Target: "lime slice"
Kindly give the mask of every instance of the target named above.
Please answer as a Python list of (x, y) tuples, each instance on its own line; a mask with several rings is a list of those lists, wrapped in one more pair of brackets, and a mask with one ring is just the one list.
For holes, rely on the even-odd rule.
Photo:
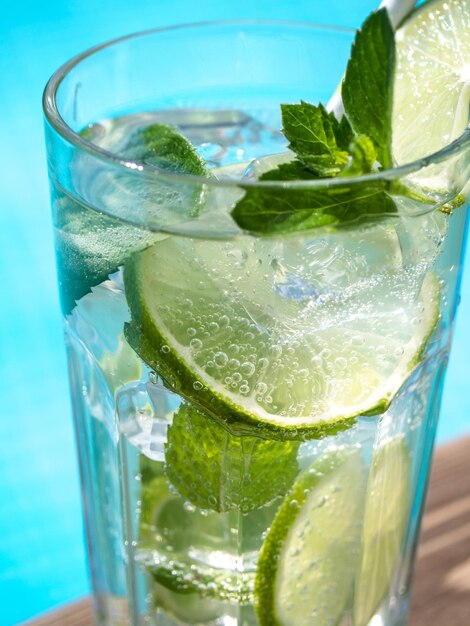
[(413, 13), (396, 33), (397, 57), (393, 113), (393, 152), (398, 164), (406, 163), (437, 151), (459, 136), (469, 124), (470, 78), (470, 15), (468, 0), (440, 0), (433, 2), (427, 2)]
[(184, 404), (173, 417), (172, 425), (168, 428), (168, 439), (165, 449), (166, 470), (169, 479), (178, 492), (198, 507), (220, 512), (235, 509), (245, 513), (255, 510), (280, 495), (284, 495), (292, 484), (298, 472), (297, 455), (299, 443), (290, 441), (271, 441), (249, 436), (237, 436), (230, 433), (221, 425), (193, 407)]
[(352, 595), (357, 564), (360, 552), (360, 534), (364, 492), (364, 468), (360, 453), (357, 449), (328, 452), (311, 466), (298, 480), (279, 510), (263, 545), (259, 559), (255, 591), (260, 626), (337, 626), (349, 605)]
[(362, 560), (356, 582), (354, 609), (354, 626), (367, 626), (389, 590), (398, 567), (403, 545), (410, 505), (410, 457), (406, 444), (401, 436), (381, 444), (374, 453), (367, 488), (362, 544)]
[(402, 268), (400, 243), (392, 225), (381, 224), (369, 228), (335, 232), (312, 238), (254, 239), (247, 237), (235, 242), (204, 241), (170, 237), (135, 255), (125, 267), (125, 289), (133, 321), (126, 329), (126, 338), (147, 364), (158, 371), (167, 384), (211, 414), (227, 422), (249, 425), (293, 436), (314, 430), (323, 435), (341, 422), (367, 412), (383, 410), (417, 362), (438, 317), (439, 288), (432, 274), (424, 275), (422, 266)]

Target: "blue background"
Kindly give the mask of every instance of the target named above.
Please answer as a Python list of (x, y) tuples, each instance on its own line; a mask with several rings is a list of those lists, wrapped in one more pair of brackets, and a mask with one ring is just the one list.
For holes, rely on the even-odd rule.
[[(99, 42), (128, 33), (152, 27), (203, 20), (262, 17), (307, 20), (356, 27), (376, 5), (375, 0), (294, 0), (276, 3), (271, 0), (203, 1), (167, 1), (92, 0), (60, 1), (3, 3), (0, 24), (0, 266), (1, 272), (0, 327), (0, 625), (11, 626), (89, 592), (84, 553), (79, 486), (56, 285), (42, 125), (41, 92), (48, 78), (59, 65), (79, 52)], [(470, 275), (468, 271), (462, 286), (463, 295), (441, 419), (440, 442), (469, 430), (468, 355), (470, 347)]]

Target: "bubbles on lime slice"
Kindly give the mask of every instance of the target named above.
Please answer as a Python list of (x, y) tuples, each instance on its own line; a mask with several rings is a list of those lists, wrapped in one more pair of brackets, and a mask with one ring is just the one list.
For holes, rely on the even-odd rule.
[(362, 539), (362, 554), (360, 567), (356, 578), (354, 608), (354, 626), (367, 626), (387, 594), (397, 570), (404, 543), (404, 538), (411, 500), (410, 487), (410, 455), (402, 435), (381, 443), (374, 451), (368, 480)]
[(213, 416), (233, 424), (250, 426), (288, 436), (322, 434), (361, 413), (383, 410), (416, 363), (426, 341), (435, 326), (438, 313), (439, 291), (436, 280), (427, 272), (427, 263), (403, 264), (403, 244), (392, 221), (352, 230), (337, 231), (309, 238), (257, 239), (246, 238), (232, 242), (190, 240), (171, 237), (134, 256), (125, 269), (126, 294), (134, 322), (126, 330), (127, 339), (148, 365), (157, 370), (169, 386)]
[(393, 146), (395, 157), (399, 163), (405, 163), (439, 150), (462, 133), (469, 121), (470, 83), (470, 15), (467, 0), (441, 0), (427, 2), (410, 16), (396, 34), (397, 52), (397, 66), (395, 84), (393, 134)]
[[(393, 155), (400, 165), (435, 153), (459, 137), (469, 124), (470, 84), (470, 15), (467, 0), (439, 0), (427, 2), (413, 12), (396, 33), (397, 64), (394, 88), (393, 121)], [(410, 176), (421, 188), (449, 194), (460, 192), (469, 179), (469, 148), (440, 163), (436, 163)]]
[(359, 450), (355, 448), (345, 448), (334, 451), (328, 451), (313, 463), (309, 469), (301, 475), (279, 509), (261, 550), (255, 587), (258, 618), (261, 626), (336, 626), (347, 610), (352, 596), (355, 575), (360, 554), (360, 536), (364, 494), (365, 470)]

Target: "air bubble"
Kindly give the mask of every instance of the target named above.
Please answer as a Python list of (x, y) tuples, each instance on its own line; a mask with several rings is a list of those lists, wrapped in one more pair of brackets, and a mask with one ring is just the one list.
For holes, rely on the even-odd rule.
[(197, 381), (193, 382), (193, 388), (197, 391), (201, 390), (203, 389), (203, 385), (200, 381)]
[(255, 370), (255, 368), (254, 364), (248, 361), (247, 361), (242, 364), (240, 369), (243, 375), (249, 377), (250, 377), (254, 374)]
[(202, 348), (203, 344), (201, 340), (196, 338), (192, 338), (190, 342), (190, 348), (194, 350), (198, 350)]
[(162, 353), (166, 354), (170, 352), (170, 347), (167, 345), (162, 345), (160, 350), (161, 350)]
[(225, 315), (224, 315), (219, 318), (219, 325), (223, 327), (225, 327), (229, 325), (230, 321), (229, 317)]
[(224, 352), (219, 351), (214, 355), (213, 359), (216, 366), (221, 368), (226, 366), (229, 361), (228, 357), (227, 356)]

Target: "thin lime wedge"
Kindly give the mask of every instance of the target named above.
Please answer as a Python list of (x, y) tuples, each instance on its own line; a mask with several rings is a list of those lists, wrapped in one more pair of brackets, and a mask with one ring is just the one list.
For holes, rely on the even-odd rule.
[(396, 437), (380, 445), (374, 452), (367, 488), (362, 543), (362, 559), (356, 582), (354, 609), (354, 626), (367, 626), (387, 594), (399, 564), (399, 559), (403, 549), (404, 538), (410, 505), (410, 454), (402, 437)]
[(255, 587), (257, 610), (260, 626), (336, 626), (348, 608), (352, 595), (357, 564), (360, 553), (360, 535), (364, 493), (365, 471), (359, 450), (352, 448), (326, 453), (319, 459), (299, 478), (279, 509), (261, 550)]
[(469, 123), (470, 81), (470, 13), (468, 0), (440, 0), (426, 2), (411, 15), (396, 33), (397, 53), (397, 64), (394, 94), (393, 121), (393, 152), (398, 163), (402, 164), (436, 152), (461, 134)]

